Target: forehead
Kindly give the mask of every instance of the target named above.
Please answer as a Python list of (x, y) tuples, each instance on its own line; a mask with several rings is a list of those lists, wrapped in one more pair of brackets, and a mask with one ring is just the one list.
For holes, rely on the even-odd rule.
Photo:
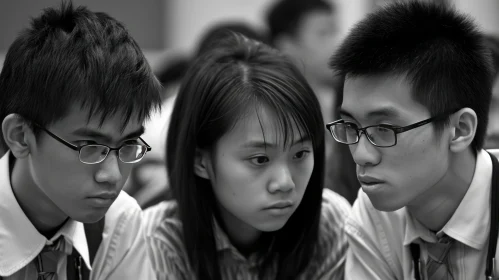
[(235, 124), (232, 130), (226, 133), (225, 138), (229, 138), (236, 143), (243, 143), (251, 141), (260, 141), (284, 147), (284, 139), (286, 139), (286, 144), (292, 143), (295, 140), (300, 139), (306, 135), (303, 129), (298, 127), (289, 115), (291, 127), (285, 128), (283, 122), (273, 111), (266, 108), (260, 108), (258, 109), (251, 109), (239, 120)]
[(413, 115), (423, 115), (428, 114), (428, 109), (413, 98), (411, 85), (404, 76), (384, 75), (346, 77), (344, 87), (344, 94), (341, 109), (342, 114), (348, 114), (357, 119), (366, 119), (373, 117), (373, 113), (379, 112), (383, 115), (392, 115), (395, 117), (403, 118)]
[(89, 110), (82, 108), (79, 106), (73, 105), (68, 111), (67, 115), (47, 127), (50, 129), (54, 129), (67, 135), (68, 135), (77, 130), (83, 128), (87, 128), (105, 135), (112, 139), (119, 140), (123, 134), (124, 135), (140, 130), (143, 126), (144, 120), (138, 120), (136, 115), (132, 115), (124, 127), (125, 114), (119, 111), (115, 114), (109, 115), (102, 121), (100, 114), (89, 116)]

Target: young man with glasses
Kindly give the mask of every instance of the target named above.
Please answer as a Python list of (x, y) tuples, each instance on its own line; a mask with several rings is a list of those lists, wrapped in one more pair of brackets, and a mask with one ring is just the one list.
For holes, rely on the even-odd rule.
[(351, 153), (357, 165), (357, 176), (362, 186), (346, 226), (350, 248), (347, 255), (345, 279), (399, 279), (482, 279), (485, 275), (499, 277), (493, 266), (496, 250), (498, 213), (497, 190), (499, 184), (493, 174), (499, 172), (496, 159), (482, 149), (487, 124), (492, 81), (489, 58), (482, 36), (470, 19), (448, 7), (427, 3), (405, 1), (389, 5), (369, 15), (354, 27), (332, 59), (330, 66), (346, 78), (340, 119), (328, 124), (327, 128), (338, 142), (349, 145)]
[(94, 13), (83, 7), (74, 8), (71, 3), (63, 2), (59, 8), (49, 8), (32, 20), (31, 25), (19, 35), (8, 50), (0, 77), (0, 116), (3, 145), (9, 149), (0, 160), (0, 279), (154, 279), (147, 254), (141, 221), (141, 210), (136, 201), (121, 190), (134, 164), (142, 159), (151, 148), (139, 136), (144, 132), (143, 124), (153, 109), (158, 107), (160, 87), (139, 47), (120, 22), (103, 13)]

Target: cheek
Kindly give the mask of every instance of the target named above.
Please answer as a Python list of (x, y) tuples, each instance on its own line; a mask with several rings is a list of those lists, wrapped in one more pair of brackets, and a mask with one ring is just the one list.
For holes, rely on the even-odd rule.
[(310, 180), (314, 167), (314, 159), (313, 155), (310, 155), (302, 163), (295, 165), (293, 172), (294, 175), (293, 178), (295, 185), (298, 189), (304, 192)]
[(218, 159), (217, 160), (217, 164), (211, 171), (212, 175), (211, 184), (215, 191), (226, 197), (234, 197), (243, 196), (248, 193), (249, 193), (254, 189), (253, 185), (257, 183), (258, 179), (258, 173), (253, 169), (244, 161), (228, 157), (223, 157)]
[(422, 135), (423, 137), (415, 137), (408, 143), (402, 142), (393, 147), (387, 149), (382, 160), (384, 165), (397, 181), (397, 185), (405, 185), (409, 184), (423, 185), (427, 182), (433, 181), (435, 177), (439, 177), (439, 175), (445, 167), (446, 154), (441, 144), (431, 135)]
[[(126, 182), (133, 168), (134, 164), (132, 164), (124, 163), (120, 162), (120, 171), (122, 178), (122, 183)], [(158, 172), (157, 168), (150, 168), (149, 172), (147, 172), (148, 178), (146, 179), (151, 179), (149, 178), (154, 177), (153, 175), (158, 173), (157, 170)]]

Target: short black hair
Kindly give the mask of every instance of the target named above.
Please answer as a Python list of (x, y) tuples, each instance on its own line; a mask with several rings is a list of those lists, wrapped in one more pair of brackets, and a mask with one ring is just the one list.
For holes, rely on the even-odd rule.
[[(344, 77), (385, 74), (404, 75), (412, 87), (413, 98), (427, 108), (431, 114), (435, 115), (466, 107), (473, 109), (479, 118), (476, 133), (471, 146), (477, 150), (482, 148), (487, 126), (489, 105), (491, 97), (492, 78), (489, 52), (484, 43), (483, 35), (470, 18), (457, 12), (454, 8), (440, 4), (414, 1), (412, 2), (398, 2), (386, 6), (370, 14), (364, 19), (356, 24), (332, 58), (330, 63), (331, 67)], [(434, 124), (437, 130), (441, 130), (448, 120)]]
[(335, 11), (332, 3), (325, 0), (279, 0), (269, 8), (266, 20), (269, 33), (268, 36), (271, 44), (275, 43), (276, 38), (282, 35), (287, 35), (294, 36), (299, 27), (304, 16), (311, 12), (318, 11), (326, 11), (332, 13)]
[(490, 34), (486, 34), (485, 37), (485, 44), (489, 49), (491, 53), (492, 62), (493, 70), (493, 75), (494, 77), (498, 75), (499, 73), (499, 37), (495, 35)]
[[(101, 123), (109, 116), (119, 113), (123, 115), (123, 129), (132, 117), (142, 120), (147, 119), (153, 108), (159, 108), (161, 87), (138, 45), (121, 23), (104, 13), (95, 13), (82, 6), (74, 8), (71, 2), (63, 1), (59, 8), (47, 8), (37, 17), (32, 19), (30, 26), (21, 32), (8, 50), (0, 77), (0, 122), (9, 114), (15, 113), (20, 115), (31, 125), (33, 121), (42, 126), (46, 126), (65, 117), (73, 104), (80, 105), (82, 109), (88, 109), (88, 119), (96, 115), (101, 117)], [(35, 135), (39, 133), (37, 127), (32, 125)]]

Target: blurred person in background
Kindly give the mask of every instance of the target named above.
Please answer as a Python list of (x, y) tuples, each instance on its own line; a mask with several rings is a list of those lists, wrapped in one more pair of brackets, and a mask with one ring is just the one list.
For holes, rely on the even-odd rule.
[[(335, 5), (327, 0), (278, 0), (268, 9), (267, 18), (268, 35), (270, 43), (290, 57), (302, 72), (313, 89), (319, 100), (324, 120), (329, 121), (338, 117), (338, 109), (342, 101), (343, 80), (339, 77), (334, 76), (328, 65), (330, 55), (336, 48), (339, 43), (340, 38), (338, 23), (338, 13)], [(355, 165), (347, 147), (337, 144), (332, 138), (326, 137), (326, 172), (325, 177), (326, 183), (325, 187), (332, 189), (345, 197), (351, 204), (355, 199), (359, 184), (355, 175)]]

